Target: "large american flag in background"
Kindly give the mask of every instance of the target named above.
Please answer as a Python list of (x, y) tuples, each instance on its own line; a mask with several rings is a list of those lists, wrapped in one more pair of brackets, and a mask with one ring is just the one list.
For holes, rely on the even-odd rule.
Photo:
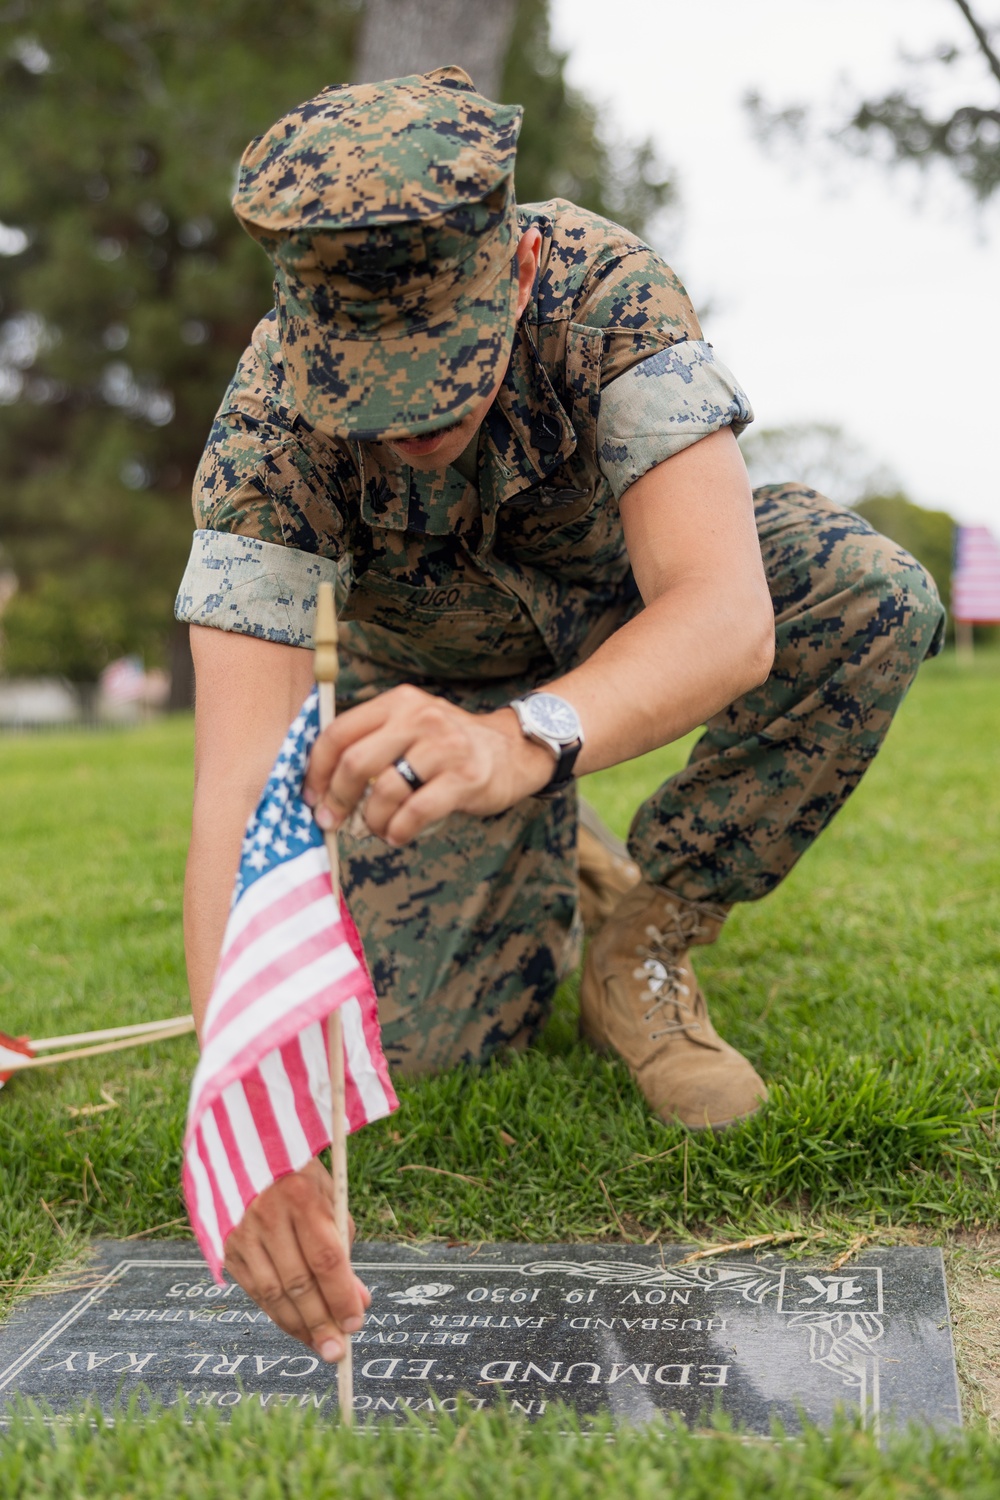
[(954, 619), (973, 623), (1000, 622), (1000, 544), (986, 526), (958, 526), (956, 537), (951, 606)]
[(302, 1167), (330, 1141), (331, 1097), (325, 1018), (339, 1007), (343, 1024), (348, 1127), (352, 1130), (388, 1114), (398, 1106), (380, 1044), (376, 999), (357, 932), (347, 911), (334, 897), (324, 838), (300, 794), (307, 758), (318, 732), (318, 700), (315, 690), (290, 728), (260, 802), (246, 830), (232, 904), (202, 1035), (202, 1053), (192, 1086), (184, 1146), (184, 1190), (192, 1225), (213, 1274), (219, 1279), (227, 1234), (239, 1223), (249, 1202), (278, 1178)]

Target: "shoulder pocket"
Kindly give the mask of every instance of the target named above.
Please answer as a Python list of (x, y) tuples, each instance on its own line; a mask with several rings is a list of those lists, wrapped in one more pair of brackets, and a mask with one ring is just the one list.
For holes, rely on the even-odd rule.
[(297, 442), (290, 442), (269, 453), (260, 461), (254, 475), (254, 483), (272, 500), (282, 531), (284, 543), (301, 551), (338, 559), (344, 551), (344, 517), (329, 487), (321, 483), (314, 467)]

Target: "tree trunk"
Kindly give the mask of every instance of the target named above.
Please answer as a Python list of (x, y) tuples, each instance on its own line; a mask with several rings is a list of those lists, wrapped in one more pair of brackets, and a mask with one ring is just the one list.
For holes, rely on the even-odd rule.
[(446, 64), (458, 64), (468, 72), (481, 94), (495, 99), (515, 19), (516, 0), (402, 0), (365, 0), (355, 68), (355, 81), (364, 82), (421, 73)]
[(92, 726), (97, 723), (98, 713), (99, 686), (96, 681), (76, 681), (72, 683), (79, 707), (80, 721), (83, 725)]

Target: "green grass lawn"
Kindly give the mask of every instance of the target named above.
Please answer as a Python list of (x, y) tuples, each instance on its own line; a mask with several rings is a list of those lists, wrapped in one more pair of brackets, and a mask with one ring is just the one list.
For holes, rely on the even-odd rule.
[[(723, 1238), (802, 1227), (827, 1246), (863, 1233), (889, 1238), (908, 1228), (990, 1227), (1000, 1222), (996, 1136), (1000, 1085), (1000, 656), (984, 654), (966, 671), (949, 658), (925, 666), (879, 760), (850, 804), (780, 889), (764, 902), (735, 911), (718, 946), (698, 958), (719, 1031), (750, 1056), (772, 1086), (771, 1103), (757, 1118), (720, 1136), (688, 1136), (650, 1121), (623, 1067), (590, 1054), (576, 1039), (574, 984), (566, 985), (540, 1046), (522, 1058), (401, 1088), (402, 1111), (351, 1142), (352, 1206), (361, 1235), (546, 1240), (601, 1238)], [(12, 738), (0, 741), (0, 1029), (41, 1035), (178, 1014), (186, 1004), (179, 916), (190, 793), (191, 726), (184, 718), (129, 732)], [(185, 1039), (14, 1079), (0, 1094), (0, 1296), (67, 1259), (92, 1234), (133, 1235), (180, 1219), (179, 1148), (195, 1044)], [(619, 833), (641, 797), (684, 760), (685, 746), (676, 746), (590, 779), (585, 792)], [(526, 1454), (534, 1440), (484, 1421), (476, 1439)], [(653, 1440), (631, 1439), (637, 1476), (652, 1471)], [(111, 1097), (118, 1107), (90, 1116), (72, 1112)], [(463, 1178), (404, 1171), (412, 1164), (443, 1168)], [(870, 1495), (947, 1493), (874, 1487)], [(59, 1442), (98, 1442), (85, 1428)]]
[(572, 1416), (553, 1407), (533, 1426), (500, 1410), (445, 1418), (436, 1432), (419, 1424), (378, 1431), (332, 1429), (316, 1415), (285, 1408), (269, 1413), (234, 1407), (229, 1426), (205, 1410), (189, 1426), (175, 1409), (150, 1422), (121, 1421), (112, 1429), (97, 1419), (58, 1425), (53, 1433), (30, 1415), (16, 1421), (0, 1445), (0, 1499), (92, 1500), (103, 1495), (138, 1500), (421, 1500), (735, 1500), (919, 1500), (993, 1500), (1000, 1491), (1000, 1445), (980, 1429), (944, 1438), (917, 1432), (895, 1437), (883, 1447), (846, 1421), (824, 1435), (813, 1429), (794, 1442), (741, 1439), (723, 1426), (694, 1434), (658, 1423), (643, 1429), (614, 1428), (610, 1419), (590, 1425), (583, 1437)]

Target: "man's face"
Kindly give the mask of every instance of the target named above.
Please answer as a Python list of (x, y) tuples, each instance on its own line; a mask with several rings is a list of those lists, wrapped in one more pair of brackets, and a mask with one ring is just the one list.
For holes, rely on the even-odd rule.
[[(412, 468), (425, 472), (442, 471), (454, 462), (468, 446), (484, 420), (503, 382), (507, 360), (492, 391), (460, 422), (430, 435), (388, 441), (386, 446)], [(538, 267), (541, 236), (537, 228), (532, 228), (523, 235), (517, 247), (518, 273), (518, 291), (517, 314), (519, 319), (529, 301)]]

